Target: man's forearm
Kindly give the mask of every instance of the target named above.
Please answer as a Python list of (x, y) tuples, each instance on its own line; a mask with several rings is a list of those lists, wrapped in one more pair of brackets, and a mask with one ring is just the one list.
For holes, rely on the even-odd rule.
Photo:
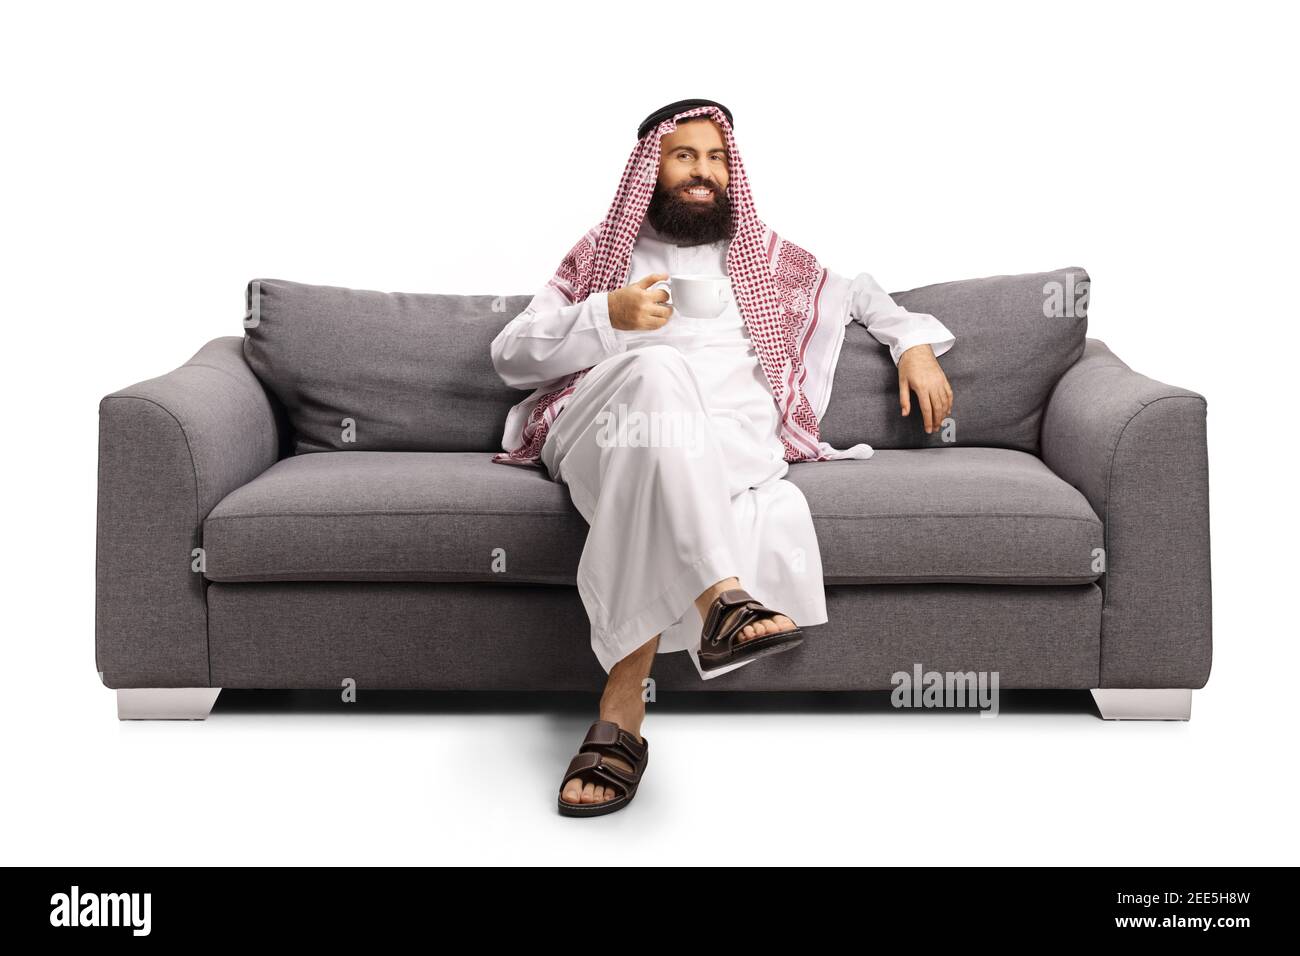
[(888, 347), (896, 366), (907, 351), (921, 345), (931, 346), (934, 356), (940, 356), (953, 346), (955, 338), (949, 329), (933, 316), (925, 313), (911, 312), (899, 305), (869, 274), (864, 272), (855, 277), (850, 287), (850, 319), (859, 321), (882, 344)]
[(547, 299), (536, 298), (527, 310), (505, 326), (492, 342), (491, 353), (494, 368), (507, 385), (519, 388), (534, 388), (548, 381), (591, 367), (608, 356), (624, 350), (625, 345), (611, 327), (608, 311), (608, 292), (593, 293), (582, 302), (558, 307)]

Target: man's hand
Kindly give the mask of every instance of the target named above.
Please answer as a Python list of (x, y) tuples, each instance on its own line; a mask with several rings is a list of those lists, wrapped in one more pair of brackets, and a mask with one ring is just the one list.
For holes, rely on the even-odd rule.
[(929, 344), (908, 348), (899, 359), (898, 366), (901, 413), (906, 418), (911, 412), (910, 391), (915, 391), (923, 415), (924, 430), (928, 434), (937, 429), (951, 411), (954, 393)]
[(649, 290), (649, 286), (669, 278), (668, 274), (655, 273), (650, 274), (623, 288), (608, 293), (608, 310), (611, 324), (614, 328), (629, 331), (660, 329), (672, 315), (672, 306), (663, 304), (669, 299), (668, 291), (662, 288)]

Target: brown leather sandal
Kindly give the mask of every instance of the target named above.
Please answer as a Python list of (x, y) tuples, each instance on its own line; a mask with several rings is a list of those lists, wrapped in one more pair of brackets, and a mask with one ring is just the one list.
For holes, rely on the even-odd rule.
[(741, 588), (724, 590), (712, 603), (704, 623), (698, 655), (701, 670), (709, 671), (745, 660), (758, 658), (788, 650), (802, 643), (803, 633), (800, 627), (739, 641), (740, 632), (746, 625), (782, 614), (767, 608)]
[[(561, 783), (557, 803), (561, 815), (587, 817), (609, 813), (625, 807), (634, 798), (648, 761), (648, 739), (633, 734), (612, 720), (597, 719), (590, 727), (576, 755), (572, 758)], [(562, 796), (565, 785), (575, 776), (580, 778), (584, 785), (589, 782), (617, 789), (618, 795), (602, 802), (583, 804), (566, 802)], [(604, 759), (605, 754), (625, 759), (634, 768), (631, 772), (619, 765)]]

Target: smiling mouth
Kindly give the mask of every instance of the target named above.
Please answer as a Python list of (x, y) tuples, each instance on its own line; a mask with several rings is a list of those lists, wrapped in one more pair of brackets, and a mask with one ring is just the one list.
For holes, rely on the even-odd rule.
[(714, 194), (713, 190), (707, 187), (697, 187), (689, 187), (683, 190), (686, 195), (694, 199), (709, 199), (713, 198)]

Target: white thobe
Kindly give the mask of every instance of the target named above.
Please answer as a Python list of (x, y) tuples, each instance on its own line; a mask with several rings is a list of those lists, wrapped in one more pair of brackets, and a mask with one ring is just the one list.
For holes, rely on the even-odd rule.
[[(540, 386), (534, 397), (556, 378), (590, 367), (551, 426), (540, 454), (553, 479), (567, 483), (574, 502), (590, 526), (578, 572), (578, 588), (591, 622), (591, 647), (605, 670), (660, 633), (659, 653), (687, 650), (699, 670), (698, 648), (702, 627), (693, 599), (714, 582), (734, 575), (754, 598), (805, 627), (827, 622), (820, 552), (807, 503), (800, 489), (787, 479), (778, 410), (734, 298), (718, 318), (686, 316), (678, 308), (658, 330), (624, 331), (610, 325), (606, 291), (571, 306), (549, 285), (493, 340), (492, 355), (498, 374), (515, 387)], [(953, 335), (933, 317), (903, 310), (864, 272), (846, 286), (852, 299), (843, 324), (856, 317), (898, 358), (913, 345), (930, 344), (939, 355), (953, 345)], [(728, 241), (681, 247), (657, 233), (646, 220), (634, 244), (625, 285), (652, 273), (726, 275)], [(637, 412), (674, 423), (676, 438), (637, 431)], [(529, 402), (513, 410), (503, 447), (517, 446)], [(633, 455), (610, 452), (611, 425), (625, 427), (615, 445), (639, 445)], [(843, 327), (825, 359), (834, 367)], [(706, 679), (745, 665), (747, 661), (701, 674)], [(810, 396), (820, 418), (826, 397)]]

